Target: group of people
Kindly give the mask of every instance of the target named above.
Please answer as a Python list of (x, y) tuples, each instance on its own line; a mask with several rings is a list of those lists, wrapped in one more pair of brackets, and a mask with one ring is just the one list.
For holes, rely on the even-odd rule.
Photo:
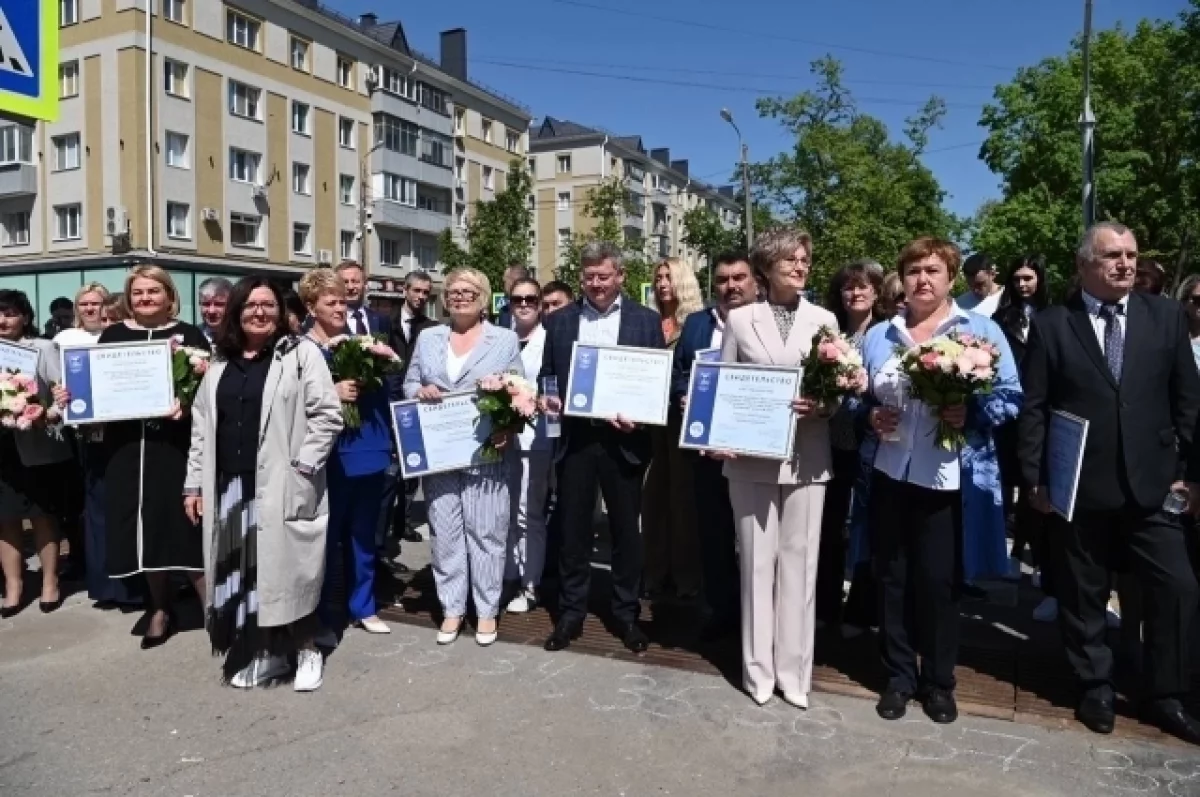
[[(65, 471), (82, 463), (88, 588), (96, 600), (146, 605), (145, 649), (164, 643), (173, 633), (171, 573), (184, 573), (207, 607), (209, 634), (231, 684), (247, 688), (287, 674), (295, 656), (297, 691), (321, 686), (324, 647), (336, 645), (343, 618), (374, 634), (390, 630), (376, 615), (374, 580), (395, 517), (406, 518), (417, 484), (399, 479), (388, 404), (399, 399), (436, 402), (495, 373), (516, 372), (542, 385), (539, 421), (518, 435), (486, 430), (501, 460), (424, 478), (443, 645), (455, 643), (473, 612), (476, 643), (493, 644), (502, 612), (525, 612), (544, 602), (556, 609), (545, 649), (567, 649), (580, 634), (588, 609), (598, 495), (603, 500), (611, 543), (611, 629), (633, 653), (650, 644), (638, 621), (643, 599), (694, 601), (708, 614), (705, 639), (740, 636), (745, 691), (760, 705), (774, 696), (806, 709), (819, 627), (855, 634), (876, 626), (887, 685), (876, 707), (881, 718), (900, 719), (915, 698), (934, 722), (954, 722), (961, 597), (981, 579), (1006, 574), (1029, 544), (1046, 596), (1037, 616), (1056, 615), (1082, 691), (1077, 717), (1097, 733), (1113, 728), (1113, 655), (1106, 643), (1106, 605), (1119, 579), (1141, 606), (1146, 718), (1181, 738), (1200, 744), (1200, 728), (1181, 705), (1188, 688), (1188, 635), (1198, 595), (1185, 528), (1200, 497), (1200, 450), (1192, 445), (1200, 398), (1200, 279), (1185, 280), (1177, 302), (1156, 295), (1129, 229), (1110, 221), (1088, 229), (1078, 248), (1076, 282), (1065, 304), (1050, 306), (1045, 265), (1034, 256), (1013, 263), (1002, 286), (992, 262), (934, 237), (911, 241), (890, 271), (866, 259), (837, 271), (822, 305), (807, 298), (814, 242), (798, 229), (779, 228), (760, 235), (750, 252), (715, 257), (707, 305), (693, 270), (669, 258), (654, 270), (652, 308), (627, 296), (622, 252), (601, 242), (581, 251), (580, 298), (563, 282), (540, 284), (519, 264), (504, 272), (505, 309), (490, 319), (490, 280), (473, 268), (454, 269), (442, 281), (446, 323), (428, 318), (429, 276), (409, 274), (404, 304), (388, 318), (364, 306), (364, 271), (353, 261), (307, 273), (293, 297), (263, 278), (201, 287), (202, 330), (178, 320), (179, 296), (167, 272), (152, 265), (132, 269), (116, 306), (100, 285), (86, 285), (75, 299), (75, 328), (59, 334), (102, 343), (171, 338), (215, 352), (194, 402), (165, 418), (80, 428), (73, 448), (54, 425), (0, 435), (0, 545), (6, 582), (4, 614), (20, 606), (21, 520), (31, 522), (43, 572), (41, 608), (51, 612), (61, 597), (56, 578), (58, 520), (70, 514)], [(724, 362), (799, 367), (821, 328), (839, 329), (861, 352), (870, 387), (832, 410), (803, 395), (795, 400), (795, 453), (784, 462), (678, 447), (690, 376), (698, 352), (717, 348)], [(561, 416), (575, 343), (674, 349), (671, 413), (663, 427)], [(1000, 351), (992, 390), (961, 405), (932, 409), (913, 396), (899, 362), (902, 351), (955, 333), (986, 339)], [(1072, 520), (1051, 513), (1047, 497), (1047, 428), (1056, 410), (1090, 421)], [(346, 333), (385, 339), (401, 365), (378, 391), (330, 375), (328, 342)], [(65, 404), (52, 343), (38, 340), (27, 298), (0, 290), (0, 337), (41, 347), (39, 381), (46, 396)], [(947, 448), (936, 442), (939, 423), (961, 431), (964, 444)], [(357, 403), (362, 427), (344, 429), (340, 406)], [(971, 290), (953, 298), (960, 271)], [(333, 571), (341, 571), (344, 599), (333, 587)]]

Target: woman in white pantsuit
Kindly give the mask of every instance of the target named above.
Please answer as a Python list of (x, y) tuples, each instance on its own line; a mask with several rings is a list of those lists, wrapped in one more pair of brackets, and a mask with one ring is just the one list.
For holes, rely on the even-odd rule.
[[(815, 590), (825, 484), (831, 477), (828, 424), (810, 400), (801, 397), (792, 406), (799, 417), (793, 459), (783, 462), (710, 451), (709, 456), (724, 458), (740, 551), (743, 676), (745, 689), (758, 704), (765, 704), (777, 687), (787, 702), (804, 709), (811, 686), (815, 616)], [(766, 301), (734, 309), (729, 314), (722, 345), (722, 361), (798, 367), (810, 349), (813, 336), (821, 326), (838, 327), (834, 314), (801, 298), (810, 266), (811, 240), (807, 234), (783, 228), (759, 237), (749, 257), (766, 289)]]
[[(426, 476), (423, 480), (432, 539), (432, 569), (444, 616), (437, 642), (445, 645), (457, 640), (465, 616), (468, 598), (473, 598), (477, 615), (476, 642), (490, 646), (497, 638), (497, 618), (503, 582), (510, 513), (510, 480), (515, 461), (511, 446), (493, 438), (505, 453), (502, 462)], [(482, 320), (482, 313), (492, 294), (487, 276), (472, 268), (459, 268), (446, 275), (444, 293), (450, 324), (428, 329), (420, 334), (404, 381), (405, 397), (437, 402), (444, 393), (474, 390), (478, 380), (488, 375), (510, 372), (524, 374), (517, 335)]]

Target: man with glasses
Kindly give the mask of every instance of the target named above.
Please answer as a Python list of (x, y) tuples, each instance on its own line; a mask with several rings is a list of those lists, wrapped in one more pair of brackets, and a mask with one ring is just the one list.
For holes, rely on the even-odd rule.
[[(635, 654), (646, 650), (649, 640), (637, 625), (643, 554), (639, 520), (643, 479), (651, 456), (650, 432), (620, 417), (607, 421), (566, 417), (563, 421), (556, 456), (561, 531), (559, 618), (544, 647), (551, 652), (564, 649), (581, 634), (587, 611), (594, 533), (592, 520), (598, 486), (606, 505), (613, 548), (611, 562), (613, 618), (625, 646)], [(546, 340), (540, 377), (556, 377), (560, 395), (570, 395), (569, 376), (573, 343), (666, 348), (659, 316), (623, 295), (625, 276), (622, 252), (616, 245), (604, 242), (587, 243), (581, 254), (581, 279), (584, 298), (545, 317)], [(546, 410), (561, 412), (561, 400), (545, 399)]]

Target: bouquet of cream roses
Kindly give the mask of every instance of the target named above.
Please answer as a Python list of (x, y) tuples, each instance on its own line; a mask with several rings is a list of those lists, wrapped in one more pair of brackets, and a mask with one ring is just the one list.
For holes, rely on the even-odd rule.
[(183, 407), (191, 406), (201, 382), (209, 367), (211, 357), (210, 352), (202, 348), (183, 345), (183, 335), (176, 335), (171, 338), (172, 366), (175, 396)]
[[(999, 349), (987, 340), (967, 333), (950, 332), (950, 334), (913, 347), (901, 353), (901, 371), (909, 378), (911, 395), (937, 411), (966, 403), (969, 398), (991, 392), (1000, 355)], [(966, 442), (964, 432), (939, 419), (936, 442), (945, 450), (955, 450)]]
[(868, 378), (861, 355), (854, 345), (843, 335), (831, 328), (822, 326), (813, 338), (811, 349), (804, 361), (801, 391), (803, 396), (826, 406), (833, 405), (844, 396), (861, 394), (867, 388)]
[(55, 422), (61, 417), (59, 409), (51, 403), (46, 407), (40, 399), (37, 378), (22, 373), (11, 371), (2, 371), (0, 375), (0, 427), (8, 429), (27, 430), (42, 422)]
[[(485, 376), (477, 382), (477, 406), (480, 411), (480, 419), (488, 419), (493, 434), (500, 433), (518, 434), (535, 422), (537, 415), (537, 388), (530, 382), (517, 374), (507, 373)], [(502, 455), (490, 438), (481, 446), (481, 459), (485, 462), (495, 463), (501, 461)]]

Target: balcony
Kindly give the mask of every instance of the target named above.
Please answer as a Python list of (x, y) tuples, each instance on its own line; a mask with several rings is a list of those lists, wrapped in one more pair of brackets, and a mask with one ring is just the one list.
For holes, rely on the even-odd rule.
[(374, 203), (374, 213), (373, 220), (374, 224), (404, 229), (409, 229), (436, 235), (451, 227), (452, 218), (449, 212), (444, 213), (427, 210), (387, 200), (379, 200)]
[(37, 167), (27, 163), (13, 163), (0, 166), (0, 198), (7, 198), (33, 196), (37, 194), (38, 190)]

